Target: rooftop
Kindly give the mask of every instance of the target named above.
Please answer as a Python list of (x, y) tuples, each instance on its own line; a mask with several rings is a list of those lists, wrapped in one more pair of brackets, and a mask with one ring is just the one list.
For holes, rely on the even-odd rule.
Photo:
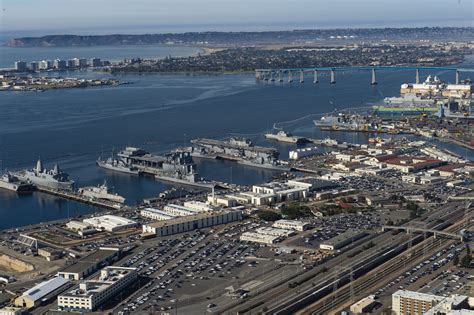
[(24, 292), (22, 296), (32, 300), (32, 301), (36, 301), (43, 298), (47, 295), (69, 282), (68, 280), (61, 277), (55, 277), (51, 279), (38, 284), (30, 289)]
[(191, 221), (197, 220), (204, 219), (208, 217), (212, 217), (221, 214), (236, 212), (237, 211), (215, 211), (210, 213), (208, 212), (204, 212), (192, 215), (177, 217), (169, 220), (153, 222), (146, 225), (153, 228), (159, 228), (176, 224), (179, 224)]

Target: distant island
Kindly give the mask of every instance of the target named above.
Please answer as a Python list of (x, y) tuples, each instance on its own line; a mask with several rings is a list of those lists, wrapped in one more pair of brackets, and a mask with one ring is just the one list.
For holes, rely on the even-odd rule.
[(122, 34), (100, 35), (50, 35), (39, 37), (24, 37), (11, 39), (6, 45), (13, 47), (68, 47), (118, 45), (151, 45), (155, 44), (182, 45), (233, 45), (282, 44), (295, 43), (304, 44), (333, 43), (352, 43), (364, 41), (408, 41), (413, 42), (426, 40), (435, 41), (471, 41), (474, 37), (474, 27), (422, 27), (420, 28), (365, 28), (331, 29), (298, 30), (280, 31), (244, 32), (198, 32), (132, 35)]

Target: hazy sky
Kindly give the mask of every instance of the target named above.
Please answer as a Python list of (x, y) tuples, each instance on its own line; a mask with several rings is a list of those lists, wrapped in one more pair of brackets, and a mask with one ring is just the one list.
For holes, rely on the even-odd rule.
[(160, 0), (1, 0), (1, 32), (29, 31), (33, 32), (74, 33), (152, 32), (206, 30), (251, 30), (334, 27), (407, 26), (431, 26), (435, 25), (446, 26), (474, 26), (474, 0), (170, 0), (166, 1)]

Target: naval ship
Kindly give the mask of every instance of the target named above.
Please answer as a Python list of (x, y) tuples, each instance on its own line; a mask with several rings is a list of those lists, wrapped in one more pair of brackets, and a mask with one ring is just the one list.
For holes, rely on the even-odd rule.
[(299, 144), (307, 142), (307, 138), (294, 136), (293, 135), (282, 130), (275, 134), (271, 133), (264, 134), (266, 139), (275, 140), (282, 142), (290, 143)]
[(124, 161), (117, 159), (113, 158), (109, 158), (106, 160), (102, 160), (100, 157), (96, 162), (97, 165), (102, 168), (114, 171), (116, 171), (129, 174), (138, 175), (140, 174), (139, 170), (135, 167), (130, 166), (126, 164), (125, 163)]
[(0, 179), (0, 188), (12, 191), (19, 193), (31, 193), (34, 189), (34, 188), (31, 184), (20, 181), (17, 176), (14, 175), (8, 172), (7, 173), (3, 175)]
[(320, 120), (315, 120), (313, 121), (316, 127), (320, 128), (322, 130), (330, 130), (337, 131), (335, 130), (344, 131), (377, 131), (377, 127), (375, 123), (371, 122), (367, 122), (362, 116), (358, 115), (350, 115), (341, 113), (336, 115), (335, 114), (323, 116)]
[(92, 199), (97, 199), (106, 200), (119, 203), (123, 203), (125, 202), (125, 198), (115, 193), (110, 192), (106, 182), (103, 182), (105, 183), (101, 185), (96, 187), (94, 186), (79, 188), (79, 194)]
[(28, 170), (21, 171), (14, 174), (19, 180), (32, 184), (39, 188), (42, 188), (58, 190), (72, 190), (74, 185), (74, 181), (69, 179), (69, 174), (60, 170), (59, 166), (56, 163), (53, 168), (54, 169), (48, 170), (44, 169), (41, 159), (39, 159), (36, 164), (36, 168)]

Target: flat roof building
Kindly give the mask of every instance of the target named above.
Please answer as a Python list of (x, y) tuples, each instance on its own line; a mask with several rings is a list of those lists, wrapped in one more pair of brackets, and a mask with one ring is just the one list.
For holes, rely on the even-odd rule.
[(75, 263), (69, 266), (58, 272), (58, 276), (67, 279), (74, 280), (78, 280), (83, 279), (102, 267), (112, 263), (120, 258), (121, 250), (117, 248), (115, 249), (107, 248), (101, 248), (93, 253), (84, 257)]
[(191, 231), (192, 230), (214, 226), (242, 220), (242, 210), (230, 210), (228, 211), (217, 211), (201, 213), (176, 218), (164, 221), (155, 222), (143, 225), (143, 233), (148, 234), (150, 233), (159, 236), (164, 236)]
[(264, 234), (253, 232), (245, 232), (243, 233), (242, 233), (239, 239), (242, 241), (254, 242), (258, 243), (267, 244), (273, 244), (277, 242), (280, 238), (279, 236)]
[(345, 246), (352, 242), (353, 242), (367, 235), (368, 234), (366, 232), (352, 229), (349, 229), (343, 233), (326, 241), (321, 242), (320, 245), (320, 249), (329, 250), (336, 250)]
[(94, 217), (82, 220), (83, 222), (90, 225), (90, 226), (110, 232), (114, 232), (117, 231), (131, 228), (136, 226), (138, 224), (134, 221), (123, 217), (111, 215), (104, 215), (102, 216)]
[(16, 298), (14, 302), (15, 306), (22, 307), (29, 309), (33, 308), (37, 306), (42, 302), (56, 296), (56, 294), (70, 281), (61, 277), (56, 277), (40, 283), (28, 290), (24, 292), (21, 296)]
[(395, 315), (423, 314), (426, 312), (439, 302), (440, 297), (432, 294), (421, 293), (412, 291), (403, 290), (399, 290), (392, 294), (392, 310)]
[(84, 281), (70, 290), (58, 296), (58, 309), (68, 311), (89, 312), (94, 311), (108, 299), (116, 295), (137, 280), (138, 275), (136, 268), (116, 267), (104, 267), (98, 276), (93, 279)]
[(140, 215), (144, 217), (159, 221), (172, 219), (176, 217), (177, 216), (172, 215), (167, 212), (158, 209), (152, 208), (146, 208), (140, 211)]
[(351, 313), (356, 314), (364, 314), (370, 312), (373, 307), (374, 307), (376, 302), (375, 301), (372, 295), (364, 298), (350, 306), (350, 309)]
[(305, 222), (296, 220), (278, 220), (274, 222), (273, 227), (285, 229), (289, 229), (297, 231), (302, 231), (306, 230), (309, 226), (309, 224)]

